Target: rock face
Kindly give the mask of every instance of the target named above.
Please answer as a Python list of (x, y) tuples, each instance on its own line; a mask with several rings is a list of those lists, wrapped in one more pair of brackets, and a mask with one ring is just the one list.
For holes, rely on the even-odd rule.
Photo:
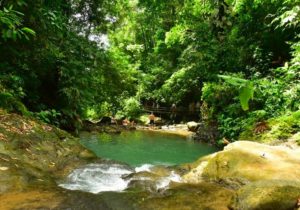
[(69, 134), (55, 127), (27, 118), (14, 114), (8, 114), (0, 110), (0, 194), (9, 191), (22, 190), (32, 185), (56, 185), (55, 180), (61, 179), (73, 169), (78, 166), (86, 163), (91, 159), (95, 158), (94, 154), (88, 151), (82, 146), (80, 145), (79, 140), (73, 137)]
[(198, 141), (205, 142), (213, 144), (215, 144), (218, 138), (219, 133), (218, 132), (217, 125), (214, 123), (207, 123), (201, 122), (200, 124), (199, 122), (197, 127), (196, 134), (192, 138)]
[(200, 159), (196, 164), (189, 165), (190, 171), (183, 176), (185, 182), (194, 184), (206, 181), (217, 183), (232, 189), (237, 190), (236, 196), (232, 204), (232, 208), (241, 210), (246, 209), (293, 209), (300, 195), (300, 148), (296, 148), (292, 149), (284, 146), (272, 146), (246, 141), (239, 141), (228, 145), (222, 151)]

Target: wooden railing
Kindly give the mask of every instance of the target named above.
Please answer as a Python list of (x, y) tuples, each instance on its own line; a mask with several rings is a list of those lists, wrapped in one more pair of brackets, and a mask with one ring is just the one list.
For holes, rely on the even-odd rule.
[[(147, 106), (143, 106), (143, 111), (148, 112), (146, 113), (150, 113), (152, 112), (158, 114), (171, 114), (172, 112), (172, 111), (171, 107), (159, 107)], [(200, 108), (191, 110), (189, 108), (185, 107), (176, 107), (176, 110), (174, 111), (173, 112), (180, 115), (181, 114), (196, 114), (200, 113)]]

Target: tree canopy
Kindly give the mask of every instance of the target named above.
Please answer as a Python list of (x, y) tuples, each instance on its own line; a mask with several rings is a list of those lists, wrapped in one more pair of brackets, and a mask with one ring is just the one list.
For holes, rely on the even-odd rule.
[(142, 104), (154, 102), (170, 106), (174, 103), (184, 106), (198, 101), (208, 107), (203, 115), (217, 121), (223, 136), (234, 139), (248, 125), (260, 119), (265, 119), (300, 110), (299, 95), (300, 87), (298, 83), (300, 63), (300, 0), (175, 0), (171, 1), (157, 0), (67, 0), (5, 0), (0, 2), (0, 70), (0, 106), (12, 111), (33, 115), (70, 129), (77, 126), (80, 119), (111, 114), (136, 115)]

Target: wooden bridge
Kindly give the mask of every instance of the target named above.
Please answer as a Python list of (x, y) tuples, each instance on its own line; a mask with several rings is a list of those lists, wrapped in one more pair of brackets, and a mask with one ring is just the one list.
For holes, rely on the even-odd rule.
[(170, 108), (172, 107), (159, 107), (147, 106), (143, 106), (143, 111), (149, 113), (153, 112), (155, 114), (168, 114), (175, 113), (179, 115), (196, 115), (200, 114), (200, 110), (199, 108), (191, 109), (187, 107), (176, 107), (176, 109), (175, 111)]

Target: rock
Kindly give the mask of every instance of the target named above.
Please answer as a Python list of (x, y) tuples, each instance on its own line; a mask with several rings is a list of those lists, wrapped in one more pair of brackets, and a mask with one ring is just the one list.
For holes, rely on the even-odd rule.
[(170, 182), (175, 180), (171, 180), (170, 176), (174, 175), (175, 174), (174, 170), (172, 170), (166, 167), (162, 166), (154, 166), (149, 169), (149, 171), (142, 171), (135, 173), (130, 174), (122, 178), (131, 182), (128, 185), (129, 188), (133, 188), (143, 190), (148, 190), (154, 192), (156, 192), (163, 189), (168, 186)]
[(275, 180), (300, 181), (300, 148), (294, 149), (282, 146), (272, 146), (246, 141), (239, 141), (230, 144), (223, 149), (225, 150), (203, 158), (198, 161), (196, 166), (192, 166), (191, 170), (183, 176), (185, 181), (191, 183), (198, 183), (204, 180), (208, 180), (228, 183), (227, 179), (233, 182), (236, 180), (235, 184), (243, 182), (244, 183), (263, 180)]
[[(155, 120), (155, 125), (157, 126), (161, 126), (167, 123), (166, 122), (166, 121), (160, 117), (156, 117)], [(150, 122), (149, 120), (148, 125)]]
[(252, 183), (243, 187), (238, 191), (236, 196), (232, 205), (233, 209), (244, 210), (251, 210), (255, 209), (264, 210), (274, 209), (279, 210), (295, 209), (297, 201), (300, 196), (300, 182), (279, 180), (268, 180), (266, 181), (260, 181)]
[(198, 124), (198, 127), (195, 135), (193, 136), (194, 140), (201, 141), (201, 142), (205, 142), (213, 144), (216, 144), (217, 138), (218, 140), (219, 134), (218, 129), (216, 123), (208, 123), (202, 122)]
[(89, 120), (83, 120), (82, 122), (83, 126), (91, 126), (96, 124), (96, 123)]
[(8, 167), (0, 167), (0, 169), (1, 171), (5, 171), (9, 169)]
[(84, 159), (88, 159), (95, 158), (96, 157), (94, 153), (88, 150), (82, 150), (84, 151), (80, 152), (79, 157)]
[(195, 185), (187, 184), (181, 184), (171, 189), (162, 192), (162, 196), (152, 196), (147, 198), (139, 203), (138, 209), (145, 209), (149, 210), (164, 209), (168, 210), (169, 209), (195, 209), (199, 210), (203, 209), (218, 210), (229, 210), (228, 205), (229, 206), (233, 197), (234, 193), (233, 191), (219, 186), (215, 184), (205, 183)]
[(5, 116), (0, 114), (0, 136), (5, 137), (5, 141), (0, 141), (0, 193), (6, 193), (7, 191), (20, 190), (20, 191), (25, 190), (30, 186), (34, 186), (38, 185), (38, 180), (44, 180), (42, 186), (48, 184), (47, 187), (56, 185), (55, 180), (61, 179), (72, 170), (80, 165), (85, 164), (90, 161), (91, 155), (80, 143), (79, 139), (75, 138), (66, 132), (54, 127), (27, 117), (23, 117), (15, 114), (5, 114)]
[(193, 121), (189, 122), (188, 121), (187, 126), (189, 131), (196, 132), (199, 126), (199, 123), (197, 123)]
[(131, 131), (137, 130), (138, 129), (134, 126), (130, 126), (128, 129)]
[(106, 133), (113, 134), (120, 134), (121, 132), (121, 127), (115, 125), (112, 125), (108, 126), (101, 126), (103, 127), (103, 131)]
[(278, 210), (293, 209), (296, 207), (297, 200), (300, 196), (300, 148), (292, 148), (284, 146), (274, 146), (266, 145), (254, 142), (244, 141), (239, 141), (230, 144), (225, 147), (223, 151), (202, 158), (195, 163), (185, 167), (190, 170), (183, 177), (183, 181), (187, 183), (203, 183), (209, 181), (213, 182), (228, 189), (235, 190), (237, 193), (229, 209), (246, 210), (252, 210), (257, 209), (261, 210), (274, 209)]
[(101, 118), (97, 123), (97, 125), (107, 125), (111, 124), (112, 119), (110, 118), (112, 117), (105, 116)]

